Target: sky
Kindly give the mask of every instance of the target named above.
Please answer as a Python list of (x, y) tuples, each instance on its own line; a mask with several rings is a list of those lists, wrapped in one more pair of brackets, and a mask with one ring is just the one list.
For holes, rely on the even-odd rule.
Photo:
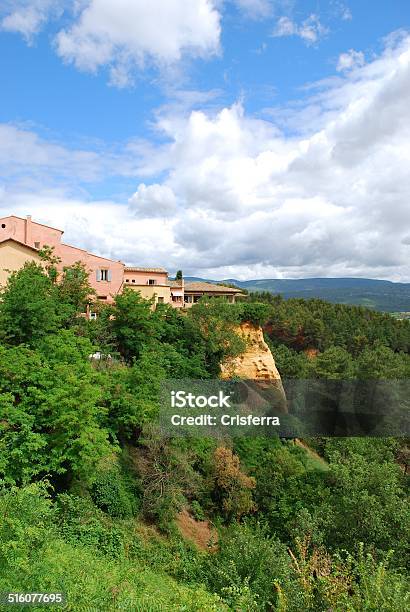
[(34, 220), (64, 229), (66, 242), (132, 265), (166, 267), (169, 271), (217, 279), (289, 278), (354, 276), (410, 282), (410, 2), (400, 0), (156, 0), (0, 0), (0, 216), (32, 214)]

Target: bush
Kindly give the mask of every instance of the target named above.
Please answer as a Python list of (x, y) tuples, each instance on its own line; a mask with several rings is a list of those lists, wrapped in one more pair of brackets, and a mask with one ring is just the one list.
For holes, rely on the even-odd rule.
[[(268, 528), (260, 524), (248, 521), (241, 525), (233, 525), (220, 534), (218, 553), (209, 556), (205, 559), (202, 568), (202, 576), (211, 591), (218, 593), (232, 609), (272, 609), (277, 601), (277, 589), (275, 585), (275, 581), (280, 584), (288, 584), (292, 574), (286, 547), (278, 541), (269, 536)], [(247, 608), (238, 607), (245, 602), (254, 606)]]
[(58, 525), (63, 538), (68, 542), (76, 546), (79, 545), (93, 548), (101, 554), (116, 558), (121, 556), (124, 551), (124, 533), (117, 527), (107, 520), (103, 513), (94, 506), (90, 499), (75, 496), (67, 494), (61, 494), (57, 497), (58, 519)]
[(198, 501), (194, 499), (191, 503), (191, 511), (196, 521), (204, 521), (206, 520), (206, 516), (202, 507)]
[(230, 449), (223, 447), (219, 447), (214, 452), (213, 458), (212, 473), (213, 484), (212, 497), (216, 505), (217, 509), (221, 511), (226, 520), (239, 519), (244, 515), (254, 510), (255, 506), (253, 501), (252, 492), (256, 485), (254, 478), (248, 476), (241, 471), (239, 457), (233, 453)]
[(21, 489), (15, 487), (0, 489), (0, 565), (4, 570), (7, 566), (15, 569), (29, 566), (33, 557), (41, 556), (43, 549), (52, 533), (53, 510), (48, 491), (48, 482), (33, 483)]
[(138, 492), (136, 485), (131, 482), (121, 473), (120, 469), (115, 467), (98, 473), (91, 488), (91, 497), (96, 506), (111, 517), (120, 518), (129, 518), (136, 514), (140, 506), (140, 498), (137, 496)]
[(241, 316), (241, 321), (248, 321), (256, 325), (263, 325), (267, 321), (269, 313), (269, 304), (249, 302), (251, 303), (247, 303), (241, 304), (242, 311)]

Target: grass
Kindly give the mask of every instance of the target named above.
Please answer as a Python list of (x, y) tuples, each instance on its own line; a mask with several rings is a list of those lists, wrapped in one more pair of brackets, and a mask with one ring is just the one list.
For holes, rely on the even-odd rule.
[(306, 466), (307, 470), (315, 470), (328, 471), (329, 467), (325, 459), (319, 455), (316, 451), (309, 447), (307, 443), (300, 439), (296, 439), (294, 444), (296, 444), (305, 451), (307, 457)]
[[(163, 572), (153, 570), (139, 560), (126, 558), (114, 559), (98, 555), (98, 552), (87, 547), (73, 545), (56, 538), (47, 545), (40, 555), (34, 555), (29, 564), (2, 570), (0, 581), (0, 592), (17, 591), (22, 592), (61, 592), (66, 594), (67, 604), (63, 609), (68, 612), (89, 611), (134, 611), (138, 610), (150, 612), (161, 611), (180, 611), (205, 612), (222, 611), (227, 609), (218, 596), (209, 593), (200, 585), (188, 585), (177, 581)], [(45, 610), (40, 606), (32, 606), (31, 610)], [(26, 610), (18, 605), (15, 609)]]

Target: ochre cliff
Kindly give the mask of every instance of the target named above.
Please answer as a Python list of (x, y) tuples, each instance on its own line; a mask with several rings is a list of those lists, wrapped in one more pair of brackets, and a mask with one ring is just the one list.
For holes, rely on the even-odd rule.
[(260, 326), (256, 326), (250, 323), (243, 323), (235, 330), (246, 342), (247, 347), (245, 352), (235, 358), (226, 361), (221, 367), (221, 378), (228, 379), (234, 376), (244, 379), (262, 381), (281, 380), (280, 375), (276, 367), (273, 356), (263, 337), (263, 332)]
[(287, 412), (287, 402), (280, 375), (271, 352), (264, 339), (262, 328), (250, 323), (243, 323), (234, 331), (246, 341), (246, 350), (237, 357), (226, 360), (221, 366), (221, 378), (225, 380), (235, 377), (243, 380), (246, 388), (245, 396), (247, 405), (252, 407), (253, 411), (265, 411), (267, 406), (279, 412)]

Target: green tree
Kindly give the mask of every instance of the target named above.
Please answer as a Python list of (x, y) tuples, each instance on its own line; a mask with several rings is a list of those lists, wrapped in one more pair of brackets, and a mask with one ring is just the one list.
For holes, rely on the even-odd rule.
[(237, 334), (237, 328), (240, 322), (241, 309), (241, 305), (233, 305), (217, 298), (208, 301), (205, 299), (194, 305), (189, 311), (187, 316), (192, 324), (191, 331), (199, 335), (205, 354), (206, 367), (209, 373), (215, 376), (219, 375), (220, 369), (220, 364), (228, 357), (233, 357), (241, 353), (245, 350), (246, 344), (244, 340)]
[(130, 361), (135, 358), (138, 358), (144, 348), (154, 344), (158, 338), (159, 334), (159, 326), (158, 319), (152, 311), (152, 307), (153, 301), (144, 299), (136, 292), (130, 288), (125, 288), (122, 294), (116, 295), (114, 305), (108, 323), (110, 329), (115, 337), (119, 351), (126, 361)]
[(55, 286), (52, 281), (44, 272), (42, 267), (34, 262), (25, 264), (21, 269), (11, 274), (1, 296), (0, 309), (0, 326), (3, 336), (8, 343), (16, 345), (24, 343), (34, 345), (44, 336), (57, 330), (61, 321)]
[(54, 251), (54, 247), (48, 245), (44, 245), (38, 252), (40, 257), (44, 263), (44, 267), (49, 277), (53, 283), (57, 282), (58, 275), (58, 271), (57, 267), (61, 262), (61, 258), (55, 255)]
[(350, 354), (344, 349), (336, 346), (328, 349), (318, 355), (314, 360), (310, 361), (310, 370), (313, 376), (319, 378), (333, 380), (348, 380), (353, 378), (355, 373), (354, 362)]
[(86, 312), (91, 300), (95, 293), (89, 282), (89, 275), (83, 263), (77, 262), (71, 266), (63, 268), (63, 272), (59, 280), (58, 287), (58, 299), (68, 307), (70, 317), (72, 318)]
[(23, 483), (44, 474), (63, 475), (69, 481), (73, 478), (81, 478), (86, 482), (92, 479), (95, 466), (101, 457), (113, 451), (114, 447), (109, 443), (108, 432), (103, 426), (107, 414), (102, 402), (102, 392), (97, 374), (83, 354), (90, 346), (84, 347), (84, 339), (77, 339), (82, 346), (77, 348), (71, 332), (65, 330), (62, 335), (56, 334), (43, 341), (42, 353), (22, 347), (0, 348), (0, 392), (2, 400), (0, 420), (2, 433), (0, 445), (2, 458), (0, 462), (3, 478), (10, 482)]

